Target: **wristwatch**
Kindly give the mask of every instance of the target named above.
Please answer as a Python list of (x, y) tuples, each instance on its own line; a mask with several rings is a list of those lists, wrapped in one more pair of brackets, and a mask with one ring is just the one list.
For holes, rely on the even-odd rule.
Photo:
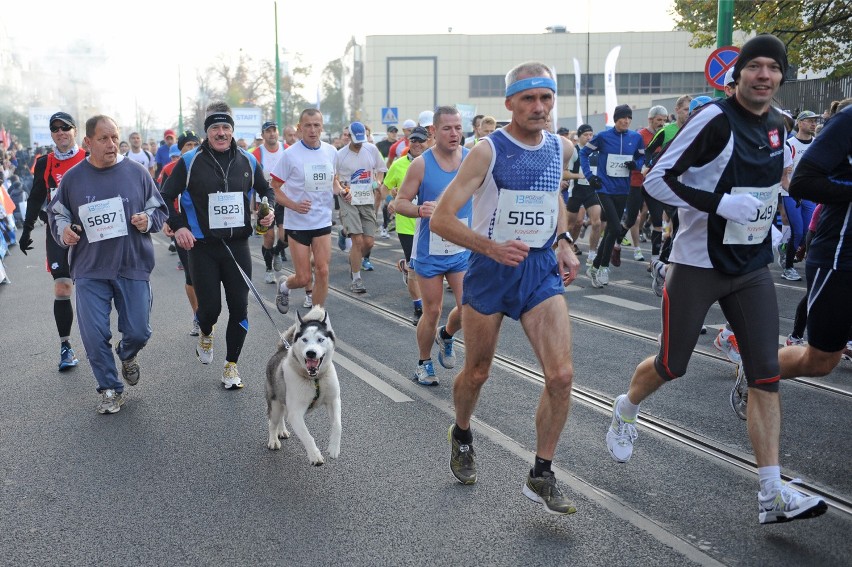
[(555, 243), (557, 246), (559, 242), (561, 240), (566, 240), (569, 244), (573, 244), (575, 242), (574, 241), (569, 232), (562, 232), (564, 233), (560, 233), (556, 236)]

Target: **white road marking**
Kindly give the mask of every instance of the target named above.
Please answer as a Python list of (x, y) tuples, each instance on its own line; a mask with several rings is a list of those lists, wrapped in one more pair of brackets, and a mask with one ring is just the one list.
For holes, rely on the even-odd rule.
[(339, 351), (335, 351), (335, 363), (349, 371), (369, 385), (388, 397), (395, 402), (409, 402), (414, 400), (388, 384), (351, 360), (341, 355)]
[(618, 306), (637, 311), (659, 310), (661, 306), (657, 305), (652, 306), (635, 302), (612, 296), (604, 295), (588, 295), (587, 298), (607, 303)]

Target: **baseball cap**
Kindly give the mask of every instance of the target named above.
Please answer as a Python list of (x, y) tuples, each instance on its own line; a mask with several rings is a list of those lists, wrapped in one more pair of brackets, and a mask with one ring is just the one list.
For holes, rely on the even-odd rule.
[(394, 133), (398, 132), (398, 130), (397, 126), (393, 125), (391, 125), (387, 127), (387, 132), (394, 132)]
[(270, 128), (276, 128), (277, 130), (277, 123), (274, 121), (267, 121), (263, 123), (261, 130), (263, 132)]
[(708, 96), (699, 96), (692, 99), (689, 106), (689, 113), (691, 113), (696, 109), (710, 102), (712, 102), (712, 98)]
[(800, 121), (806, 119), (816, 118), (817, 114), (811, 111), (806, 110), (801, 112), (800, 112), (796, 119), (798, 121)]
[(169, 136), (176, 137), (175, 131), (171, 129), (167, 129), (164, 133), (164, 138), (165, 138)]
[(57, 112), (52, 115), (49, 120), (48, 124), (52, 124), (53, 120), (59, 120), (72, 127), (77, 128), (76, 122), (70, 114), (63, 112)]
[(426, 141), (428, 138), (428, 134), (427, 129), (421, 126), (417, 126), (412, 129), (411, 133), (408, 137), (409, 140), (413, 140)]
[(172, 144), (169, 149), (169, 157), (178, 157), (182, 154), (177, 144)]
[(407, 119), (403, 122), (402, 127), (404, 129), (412, 129), (417, 126), (417, 124), (414, 120), (410, 119)]
[(559, 127), (556, 133), (559, 135), (567, 135), (571, 132), (570, 131), (568, 128), (564, 127)]
[(418, 119), (418, 125), (425, 127), (432, 126), (433, 124), (434, 112), (426, 110), (420, 113)]
[(360, 122), (351, 122), (349, 128), (352, 143), (361, 144), (367, 141), (366, 130), (364, 125)]
[(732, 67), (730, 68), (729, 68), (724, 77), (723, 82), (724, 86), (729, 86), (735, 84), (735, 80), (733, 76), (734, 72), (734, 68)]

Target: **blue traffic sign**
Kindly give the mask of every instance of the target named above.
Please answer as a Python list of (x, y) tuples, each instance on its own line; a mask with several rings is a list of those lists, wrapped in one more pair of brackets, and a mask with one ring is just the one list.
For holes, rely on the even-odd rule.
[(708, 83), (717, 90), (724, 90), (724, 77), (728, 70), (736, 64), (740, 51), (739, 47), (731, 46), (725, 46), (717, 49), (710, 54), (705, 65), (705, 77)]
[(399, 122), (398, 117), (398, 107), (383, 107), (381, 112), (382, 118), (382, 124), (387, 125), (397, 124)]

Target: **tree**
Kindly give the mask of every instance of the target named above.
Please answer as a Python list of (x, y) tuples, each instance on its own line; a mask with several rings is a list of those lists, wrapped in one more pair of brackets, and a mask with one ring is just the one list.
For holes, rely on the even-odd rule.
[[(733, 11), (733, 29), (745, 32), (770, 33), (777, 36), (787, 45), (789, 62), (802, 70), (814, 72), (831, 71), (830, 77), (842, 77), (852, 75), (852, 11), (852, 1), (800, 0), (735, 0)], [(717, 14), (718, 0), (674, 0), (673, 14), (677, 28), (693, 33), (691, 47), (710, 47), (716, 45)]]
[(348, 123), (348, 118), (344, 114), (343, 87), (343, 63), (339, 58), (328, 63), (322, 73), (322, 85), (324, 96), (321, 103), (321, 109), (326, 123), (324, 130), (331, 135), (342, 132), (343, 127)]

